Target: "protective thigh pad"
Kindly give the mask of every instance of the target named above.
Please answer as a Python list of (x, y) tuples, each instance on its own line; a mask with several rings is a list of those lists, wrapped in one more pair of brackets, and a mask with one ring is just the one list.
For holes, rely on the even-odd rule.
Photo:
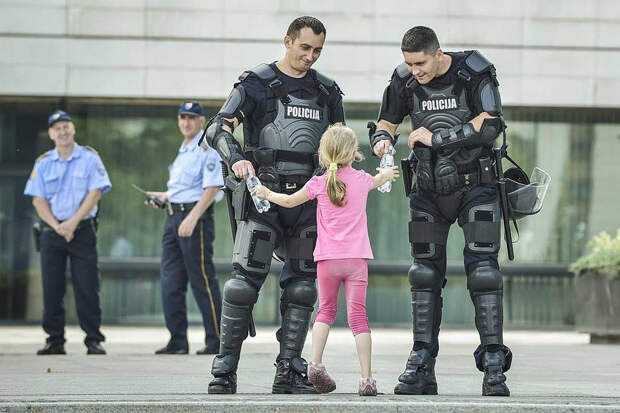
[(266, 275), (269, 271), (273, 252), (277, 234), (271, 227), (251, 220), (240, 222), (237, 230), (233, 253), (233, 265), (238, 265), (249, 273), (257, 275)]
[(289, 237), (285, 238), (284, 243), (286, 249), (284, 253), (286, 258), (290, 260), (293, 271), (298, 274), (307, 275), (316, 274), (316, 264), (314, 260), (313, 253), (316, 244), (317, 232), (316, 224), (300, 229), (296, 237)]
[(477, 253), (495, 253), (499, 251), (500, 243), (500, 218), (499, 199), (490, 203), (475, 205), (462, 213), (459, 217), (459, 225), (463, 228), (465, 240), (466, 248), (471, 251)]
[(447, 238), (450, 225), (437, 222), (437, 218), (426, 212), (415, 210), (411, 210), (412, 220), (409, 224), (409, 240), (411, 244), (411, 253), (414, 258), (430, 258), (434, 257), (436, 253), (437, 245), (446, 245)]

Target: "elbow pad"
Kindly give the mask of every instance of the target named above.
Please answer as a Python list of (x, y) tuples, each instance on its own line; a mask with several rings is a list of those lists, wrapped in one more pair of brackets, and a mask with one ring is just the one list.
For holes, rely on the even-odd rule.
[(222, 129), (222, 125), (226, 125), (232, 128), (234, 126), (220, 115), (216, 115), (209, 123), (199, 142), (199, 146), (205, 150), (210, 147), (214, 148), (230, 168), (237, 161), (245, 159), (242, 149), (239, 143), (230, 132)]

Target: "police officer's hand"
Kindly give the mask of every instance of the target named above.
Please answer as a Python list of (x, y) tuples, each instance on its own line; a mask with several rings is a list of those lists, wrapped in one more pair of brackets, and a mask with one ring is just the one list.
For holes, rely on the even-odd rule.
[[(147, 191), (146, 194), (148, 196), (152, 196), (156, 198), (163, 203), (167, 202), (167, 196), (166, 192)], [(146, 200), (144, 201), (145, 205), (149, 205), (154, 208), (159, 208), (159, 207), (156, 203), (151, 200)]]
[(482, 112), (477, 116), (470, 121), (476, 132), (480, 132), (480, 130), (485, 119), (490, 119), (495, 118), (486, 112)]
[(191, 237), (197, 223), (197, 220), (192, 217), (193, 216), (187, 215), (183, 220), (179, 226), (178, 231), (179, 238), (180, 237)]
[(409, 136), (408, 142), (408, 146), (412, 149), (416, 142), (420, 142), (426, 146), (431, 147), (432, 145), (432, 132), (424, 127), (419, 127), (412, 132)]
[(63, 236), (67, 243), (71, 242), (74, 236), (74, 233), (79, 223), (76, 219), (71, 218), (59, 224), (56, 231), (59, 235)]
[(249, 175), (255, 175), (254, 167), (250, 161), (246, 160), (241, 160), (234, 163), (231, 167), (237, 178), (244, 178)]
[[(373, 152), (379, 157), (381, 157), (386, 153), (389, 148), (390, 145), (392, 145), (391, 141), (387, 139), (386, 139), (378, 141), (373, 148)], [(393, 155), (397, 152), (393, 148), (392, 155)]]
[(262, 185), (258, 185), (252, 189), (251, 193), (261, 199), (268, 199), (269, 195), (271, 191), (266, 187)]

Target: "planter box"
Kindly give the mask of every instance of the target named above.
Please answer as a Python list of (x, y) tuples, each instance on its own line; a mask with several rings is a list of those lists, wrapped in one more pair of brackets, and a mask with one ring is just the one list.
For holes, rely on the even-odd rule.
[(587, 273), (575, 277), (575, 289), (576, 299), (575, 318), (577, 331), (591, 334), (591, 343), (620, 343), (620, 277), (613, 278), (605, 274)]

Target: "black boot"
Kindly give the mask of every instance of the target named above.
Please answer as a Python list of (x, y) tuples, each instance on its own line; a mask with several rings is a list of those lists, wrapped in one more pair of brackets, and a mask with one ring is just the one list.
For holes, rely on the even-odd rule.
[(306, 361), (298, 357), (291, 360), (285, 359), (281, 359), (275, 364), (276, 368), (276, 372), (272, 389), (272, 394), (316, 394), (317, 392), (312, 383), (308, 380), (307, 373), (307, 365)]
[(212, 372), (214, 379), (208, 384), (208, 394), (235, 394), (237, 390), (237, 377), (236, 373), (238, 362), (238, 357), (231, 355), (218, 355), (213, 359)]
[(394, 393), (400, 395), (437, 395), (437, 384), (434, 371), (435, 359), (431, 355), (430, 349), (424, 348), (417, 350), (412, 350), (406, 365), (406, 369), (398, 378), (399, 382), (394, 389)]
[(507, 377), (504, 375), (505, 361), (505, 356), (504, 351), (490, 352), (486, 351), (483, 356), (482, 364), (483, 366), (484, 376), (482, 386), (482, 396), (510, 396), (510, 392), (505, 382)]
[(215, 377), (208, 385), (208, 394), (235, 394), (237, 391), (237, 376), (234, 372), (227, 375)]

